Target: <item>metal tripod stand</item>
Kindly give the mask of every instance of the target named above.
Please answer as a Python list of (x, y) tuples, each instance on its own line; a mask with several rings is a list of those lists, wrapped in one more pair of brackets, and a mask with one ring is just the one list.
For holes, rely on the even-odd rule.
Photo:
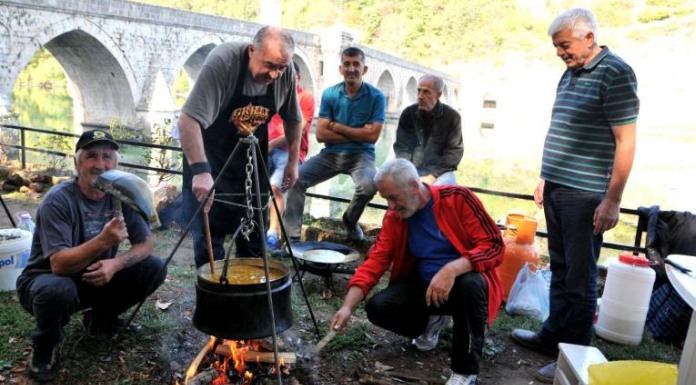
[[(261, 164), (265, 178), (269, 178), (267, 169), (263, 159), (259, 162), (258, 155), (261, 151), (256, 137), (252, 134), (241, 138), (231, 153), (214, 181), (213, 185), (201, 201), (182, 232), (181, 236), (165, 261), (162, 269), (165, 270), (193, 225), (196, 216), (200, 214), (222, 176), (229, 166), (242, 145), (247, 145), (247, 157), (248, 161), (246, 165), (247, 179), (245, 185), (247, 216), (234, 234), (232, 241), (241, 232), (243, 236), (248, 237), (251, 231), (260, 231), (262, 240), (261, 245), (262, 258), (264, 262), (264, 268), (268, 303), (273, 325), (272, 330), (272, 338), (278, 385), (282, 385), (280, 366), (275, 325), (275, 316), (273, 312), (273, 304), (267, 250), (264, 234), (265, 225), (264, 220), (264, 213), (265, 207), (262, 207), (259, 173), (259, 163)], [(114, 336), (108, 355), (110, 357), (114, 347), (119, 340), (123, 330), (129, 326), (147, 298), (143, 298), (131, 314), (125, 326)], [(303, 296), (317, 334), (321, 334), (307, 295), (302, 280), (298, 280)], [(299, 264), (290, 251), (291, 261), (296, 272), (299, 268)], [(289, 243), (284, 226), (281, 219), (280, 224), (283, 237)], [(253, 223), (253, 210), (256, 210), (258, 226)], [(255, 191), (251, 191), (251, 177), (254, 177)], [(280, 216), (278, 208), (271, 196), (276, 213)], [(251, 200), (254, 195), (256, 199), (255, 208), (252, 204)]]

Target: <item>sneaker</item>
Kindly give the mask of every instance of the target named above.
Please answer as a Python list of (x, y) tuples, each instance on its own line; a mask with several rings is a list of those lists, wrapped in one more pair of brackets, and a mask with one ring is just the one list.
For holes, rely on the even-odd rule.
[(477, 375), (464, 375), (458, 374), (453, 372), (451, 376), (445, 385), (475, 385), (476, 383)]
[(344, 225), (346, 229), (347, 238), (352, 241), (361, 241), (365, 238), (362, 230), (358, 223), (353, 226), (349, 225), (346, 214), (344, 212), (342, 219)]
[(448, 325), (451, 320), (451, 316), (439, 315), (429, 316), (429, 320), (424, 333), (412, 340), (412, 344), (420, 351), (429, 351), (435, 348), (438, 344), (440, 332)]
[(95, 315), (93, 310), (91, 309), (84, 312), (82, 322), (88, 333), (94, 332), (108, 335), (117, 333), (120, 330), (126, 326), (127, 321), (121, 319), (116, 316), (110, 317), (106, 317), (99, 315)]
[(266, 245), (268, 250), (273, 251), (277, 250), (279, 245), (279, 239), (277, 233), (274, 231), (268, 231), (266, 235)]
[(58, 372), (58, 366), (60, 345), (57, 345), (52, 348), (46, 349), (40, 348), (35, 346), (29, 358), (29, 367), (28, 376), (38, 382), (48, 382), (54, 380)]

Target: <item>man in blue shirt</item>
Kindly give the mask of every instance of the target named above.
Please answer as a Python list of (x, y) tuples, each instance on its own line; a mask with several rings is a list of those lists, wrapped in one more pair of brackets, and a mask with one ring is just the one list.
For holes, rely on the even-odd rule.
[(363, 81), (362, 77), (367, 71), (364, 52), (356, 47), (348, 47), (342, 51), (339, 70), (345, 80), (325, 90), (322, 95), (318, 121), (316, 127), (316, 139), (326, 146), (320, 153), (301, 165), (297, 182), (287, 195), (287, 201), (284, 219), (287, 233), (291, 240), (299, 240), (306, 192), (308, 188), (340, 174), (349, 174), (355, 185), (355, 193), (342, 218), (350, 240), (363, 240), (363, 232), (357, 223), (365, 207), (375, 194), (377, 190), (373, 180), (376, 170), (374, 165), (375, 157), (375, 143), (379, 138), (385, 118), (386, 97), (379, 89)]
[[(595, 17), (589, 10), (577, 8), (562, 13), (551, 24), (548, 31), (558, 56), (566, 63), (567, 69), (559, 82), (550, 125), (544, 147), (540, 182), (534, 193), (535, 202), (544, 208), (548, 234), (548, 244), (552, 276), (550, 291), (550, 314), (539, 333), (517, 328), (511, 334), (512, 339), (523, 346), (556, 356), (558, 342), (587, 345), (591, 342), (594, 315), (597, 302), (597, 262), (603, 240), (602, 233), (613, 228), (617, 225), (622, 194), (632, 167), (635, 150), (636, 124), (639, 108), (636, 77), (630, 66), (606, 47), (597, 45)], [(557, 363), (553, 362), (538, 371), (534, 377), (543, 382), (552, 382)]]

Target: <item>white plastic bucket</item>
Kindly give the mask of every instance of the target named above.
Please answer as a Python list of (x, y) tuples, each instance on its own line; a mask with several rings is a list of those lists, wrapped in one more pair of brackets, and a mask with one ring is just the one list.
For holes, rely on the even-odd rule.
[(655, 271), (649, 267), (649, 263), (647, 259), (630, 255), (621, 255), (618, 260), (614, 260), (609, 264), (608, 271), (597, 322), (594, 327), (597, 335), (607, 340), (622, 344), (637, 345), (641, 343), (653, 285), (655, 280)]
[(27, 264), (29, 257), (32, 240), (32, 233), (28, 231), (14, 228), (9, 229), (0, 229), (0, 291), (11, 291), (16, 289), (16, 280)]

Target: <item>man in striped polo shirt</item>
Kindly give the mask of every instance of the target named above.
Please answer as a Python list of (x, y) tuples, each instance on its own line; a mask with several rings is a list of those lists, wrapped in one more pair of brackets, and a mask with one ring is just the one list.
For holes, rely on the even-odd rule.
[[(542, 158), (541, 180), (534, 193), (535, 203), (544, 209), (547, 227), (552, 276), (550, 292), (550, 314), (539, 333), (516, 328), (510, 337), (516, 342), (531, 349), (555, 355), (559, 342), (587, 345), (591, 342), (593, 320), (597, 297), (597, 263), (603, 239), (602, 233), (614, 228), (618, 221), (621, 199), (633, 162), (635, 150), (636, 123), (639, 110), (636, 76), (630, 66), (606, 47), (597, 45), (597, 29), (594, 15), (589, 10), (577, 8), (563, 12), (551, 24), (548, 31), (558, 56), (568, 65), (560, 80)], [(553, 382), (556, 362), (539, 369), (535, 376), (540, 381)]]

